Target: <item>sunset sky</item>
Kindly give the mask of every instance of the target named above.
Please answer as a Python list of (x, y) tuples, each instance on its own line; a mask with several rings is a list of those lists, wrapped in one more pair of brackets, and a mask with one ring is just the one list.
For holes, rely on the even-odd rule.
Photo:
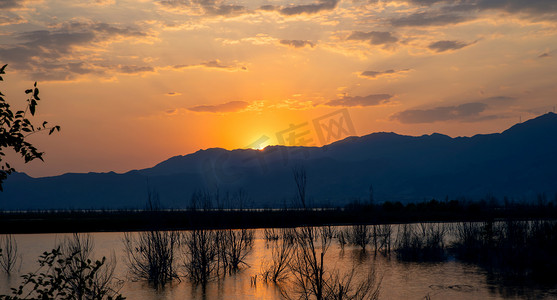
[(246, 1), (191, 0), (135, 1), (102, 0), (92, 1), (0, 0), (0, 64), (9, 64), (0, 89), (14, 107), (24, 107), (25, 90), (37, 80), (41, 95), (36, 122), (48, 121), (63, 128), (56, 135), (36, 134), (30, 140), (45, 153), (45, 162), (14, 163), (18, 170), (34, 176), (48, 176), (71, 172), (120, 172), (149, 167), (172, 156), (186, 154), (210, 147), (245, 148), (260, 140), (262, 146), (281, 143), (277, 135), (291, 125), (303, 127), (312, 145), (321, 145), (312, 121), (339, 111), (347, 113), (357, 136), (382, 131), (419, 135), (437, 132), (453, 136), (468, 136), (501, 131), (516, 123), (553, 110), (557, 102), (557, 0), (469, 0), (351, 1), (347, 0), (299, 1), (264, 0)]

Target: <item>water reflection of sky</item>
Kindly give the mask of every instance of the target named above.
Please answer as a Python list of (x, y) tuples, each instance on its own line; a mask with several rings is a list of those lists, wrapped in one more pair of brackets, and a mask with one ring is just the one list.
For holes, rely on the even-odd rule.
[[(433, 263), (399, 262), (394, 254), (391, 258), (380, 255), (374, 256), (371, 251), (363, 255), (359, 248), (348, 246), (343, 249), (334, 241), (324, 258), (327, 270), (337, 270), (342, 274), (355, 266), (359, 269), (355, 276), (364, 276), (366, 270), (373, 268), (382, 279), (380, 299), (421, 299), (427, 295), (434, 299), (517, 299), (528, 298), (535, 295), (539, 299), (556, 297), (557, 293), (556, 289), (534, 289), (502, 286), (501, 282), (489, 277), (486, 271), (474, 265), (461, 263), (453, 260)], [(162, 291), (155, 291), (144, 282), (126, 282), (120, 292), (129, 299), (139, 300), (208, 299), (280, 299), (280, 293), (274, 285), (262, 283), (260, 275), (257, 284), (253, 287), (250, 278), (261, 273), (263, 263), (271, 258), (272, 243), (265, 242), (262, 230), (258, 230), (252, 251), (245, 262), (251, 267), (243, 269), (236, 274), (217, 281), (210, 282), (206, 287), (194, 286), (185, 279), (180, 282), (175, 282)], [(37, 268), (36, 260), (41, 253), (53, 247), (56, 240), (62, 240), (65, 235), (57, 234), (33, 234), (29, 235), (15, 235), (22, 256), (21, 273), (33, 271)], [(116, 277), (126, 279), (126, 266), (123, 260), (123, 233), (93, 233), (96, 256), (110, 256), (113, 252), (118, 260)], [(0, 293), (7, 293), (9, 286), (14, 286), (20, 282), (16, 274), (9, 277), (0, 273)]]

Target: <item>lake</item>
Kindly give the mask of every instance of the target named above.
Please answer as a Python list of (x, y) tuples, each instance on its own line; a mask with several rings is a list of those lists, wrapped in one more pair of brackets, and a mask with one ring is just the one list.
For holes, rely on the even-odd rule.
[[(439, 262), (406, 262), (398, 260), (396, 255), (374, 255), (372, 250), (363, 254), (360, 247), (346, 245), (343, 249), (335, 238), (325, 256), (324, 263), (328, 270), (338, 270), (339, 274), (347, 273), (355, 265), (359, 271), (375, 270), (376, 277), (381, 279), (380, 299), (423, 299), (427, 296), (434, 299), (557, 299), (557, 289), (544, 287), (525, 286), (521, 283), (503, 283), (484, 269), (473, 264), (462, 263), (450, 256)], [(273, 284), (261, 281), (262, 266), (272, 258), (273, 242), (266, 241), (263, 229), (256, 229), (252, 250), (245, 259), (246, 265), (237, 272), (219, 279), (211, 281), (204, 287), (193, 284), (185, 278), (175, 282), (158, 291), (143, 281), (136, 281), (131, 278), (124, 258), (125, 254), (123, 239), (125, 233), (117, 232), (90, 233), (94, 244), (94, 259), (104, 256), (116, 258), (115, 277), (124, 281), (119, 293), (130, 299), (136, 300), (153, 299), (167, 300), (174, 299), (282, 299), (280, 290)], [(55, 247), (56, 244), (71, 236), (71, 234), (27, 234), (14, 236), (21, 258), (16, 271), (10, 276), (0, 271), (0, 294), (7, 294), (11, 288), (22, 282), (19, 275), (37, 270), (38, 266), (37, 260), (40, 254)], [(183, 272), (182, 264), (184, 259), (178, 258), (178, 271)], [(394, 233), (398, 232), (401, 226), (393, 225)], [(257, 274), (256, 284), (251, 281)], [(285, 289), (291, 288), (284, 284)], [(364, 275), (357, 273), (356, 277)]]

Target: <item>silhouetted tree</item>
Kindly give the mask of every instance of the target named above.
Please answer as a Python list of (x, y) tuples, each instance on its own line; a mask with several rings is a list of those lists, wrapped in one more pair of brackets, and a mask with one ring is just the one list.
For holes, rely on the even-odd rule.
[(218, 275), (220, 265), (219, 262), (219, 240), (223, 238), (222, 235), (219, 231), (201, 229), (185, 232), (182, 237), (182, 243), (185, 245), (187, 253), (184, 263), (186, 271), (186, 275), (192, 282), (204, 284)]
[(369, 205), (372, 206), (374, 205), (374, 191), (373, 184), (370, 184), (369, 189)]
[[(28, 141), (28, 136), (40, 131), (49, 130), (49, 135), (56, 131), (60, 131), (60, 126), (47, 127), (48, 122), (44, 121), (41, 126), (34, 126), (27, 117), (28, 112), (34, 117), (39, 99), (39, 90), (35, 81), (33, 88), (27, 90), (24, 92), (30, 96), (27, 100), (27, 105), (25, 110), (19, 110), (14, 113), (5, 99), (5, 95), (0, 92), (0, 163), (1, 167), (0, 172), (0, 191), (3, 190), (2, 185), (3, 181), (15, 170), (8, 162), (2, 162), (5, 155), (4, 150), (10, 148), (23, 157), (26, 163), (35, 159), (43, 160), (42, 156), (44, 152), (41, 152)], [(1, 75), (5, 74), (6, 64), (0, 68), (0, 81), (4, 81)]]
[(305, 210), (306, 207), (306, 198), (307, 176), (306, 169), (301, 166), (298, 166), (293, 168), (293, 174), (296, 186), (296, 192), (297, 199)]
[(9, 275), (12, 272), (16, 265), (19, 258), (18, 253), (18, 249), (17, 244), (15, 240), (12, 235), (5, 235), (0, 238), (0, 268)]
[(275, 244), (272, 245), (272, 260), (264, 262), (266, 264), (262, 266), (262, 277), (264, 282), (272, 282), (277, 283), (287, 278), (289, 274), (289, 265), (292, 258), (295, 247), (294, 238), (294, 229), (286, 228), (278, 229), (277, 239), (272, 240)]
[(236, 230), (228, 229), (221, 231), (220, 247), (219, 248), (223, 258), (224, 270), (230, 273), (237, 271), (240, 267), (240, 265), (244, 265), (248, 266), (245, 260), (246, 256), (252, 251), (255, 230), (251, 229), (244, 229)]
[(373, 300), (378, 299), (381, 281), (377, 279), (374, 270), (370, 269), (365, 276), (358, 276), (356, 270), (357, 266), (353, 265), (350, 272), (341, 275), (339, 270), (327, 268), (325, 256), (334, 235), (334, 232), (331, 227), (313, 227), (307, 226), (293, 229), (295, 248), (289, 261), (288, 267), (292, 276), (291, 285), (288, 290), (281, 290), (283, 296), (289, 299), (314, 299), (318, 300), (333, 299), (368, 299)]
[(348, 240), (352, 245), (360, 246), (362, 249), (362, 251), (365, 251), (367, 246), (375, 235), (372, 235), (371, 229), (371, 225), (352, 225), (347, 232)]
[(175, 266), (176, 252), (179, 242), (179, 233), (174, 231), (165, 231), (151, 230), (153, 231), (141, 232), (136, 234), (124, 233), (124, 243), (126, 255), (126, 261), (133, 276), (139, 279), (145, 279), (152, 284), (156, 288), (163, 287), (169, 282), (178, 277)]

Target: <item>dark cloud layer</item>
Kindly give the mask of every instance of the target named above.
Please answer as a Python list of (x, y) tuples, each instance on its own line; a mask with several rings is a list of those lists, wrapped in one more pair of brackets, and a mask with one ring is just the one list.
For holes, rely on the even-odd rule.
[(371, 45), (376, 45), (396, 43), (399, 39), (390, 32), (373, 31), (369, 32), (355, 31), (348, 36), (347, 40), (352, 40), (369, 41)]
[(226, 112), (234, 112), (239, 111), (246, 108), (249, 104), (248, 102), (242, 101), (232, 101), (226, 103), (215, 105), (201, 105), (188, 108), (188, 110), (198, 112), (223, 113)]
[(445, 10), (448, 10), (447, 7), (462, 11), (495, 9), (515, 13), (521, 12), (524, 13), (540, 13), (557, 12), (557, 2), (553, 0), (489, 0), (414, 0), (410, 0), (409, 2), (417, 5), (426, 6), (430, 6), (434, 4), (445, 4)]
[(6, 14), (0, 14), (0, 26), (10, 25), (13, 24), (17, 24), (25, 22), (25, 20), (19, 16), (9, 12), (4, 13)]
[(402, 16), (395, 17), (390, 20), (391, 24), (395, 26), (440, 26), (460, 23), (468, 20), (472, 20), (478, 18), (480, 12), (492, 10), (520, 15), (529, 18), (557, 20), (557, 1), (553, 0), (452, 0), (410, 0), (409, 3), (430, 9), (427, 13), (422, 10)]
[(296, 48), (302, 48), (306, 46), (312, 47), (312, 49), (315, 45), (313, 42), (305, 40), (279, 40), (280, 44), (281, 44)]
[(442, 40), (444, 41), (439, 41), (431, 43), (428, 47), (429, 49), (439, 53), (442, 52), (460, 49), (475, 43), (476, 42), (468, 43), (459, 41), (449, 40)]
[(443, 26), (451, 24), (456, 24), (461, 23), (470, 19), (470, 16), (452, 13), (428, 12), (420, 12), (401, 17), (395, 18), (390, 21), (393, 26), (397, 26), (402, 27), (407, 26), (411, 27), (420, 26)]
[(323, 11), (331, 10), (335, 9), (339, 1), (340, 0), (320, 0), (319, 2), (310, 4), (300, 5), (296, 5), (279, 8), (278, 10), (281, 14), (291, 16), (291, 15), (308, 14), (314, 14)]
[(233, 4), (225, 4), (224, 1), (212, 0), (165, 0), (159, 2), (162, 6), (179, 9), (188, 8), (197, 10), (201, 13), (205, 15), (214, 16), (235, 16), (247, 13), (251, 13), (245, 6)]
[[(146, 37), (147, 33), (128, 27), (118, 27), (105, 23), (90, 23), (70, 22), (61, 24), (56, 29), (25, 32), (12, 35), (21, 42), (10, 45), (0, 46), (0, 55), (5, 63), (9, 63), (11, 67), (32, 74), (35, 79), (55, 80), (72, 78), (77, 75), (95, 72), (95, 68), (87, 67), (85, 63), (75, 61), (82, 58), (74, 58), (76, 47), (93, 45), (97, 43), (121, 37)], [(109, 63), (99, 68), (111, 68)]]
[(402, 73), (410, 71), (409, 69), (400, 70), (396, 70), (390, 69), (389, 70), (381, 71), (364, 71), (359, 75), (362, 77), (373, 79), (384, 76), (394, 75), (400, 73)]
[(121, 73), (130, 74), (134, 74), (148, 72), (153, 72), (155, 71), (153, 67), (149, 66), (126, 65), (125, 65), (123, 65), (118, 68)]
[[(253, 12), (245, 6), (234, 4), (228, 4), (221, 0), (164, 0), (159, 2), (162, 6), (177, 9), (191, 9), (204, 15), (213, 16), (234, 16), (251, 13)], [(259, 9), (265, 11), (276, 11), (281, 14), (288, 16), (304, 14), (315, 14), (324, 11), (335, 9), (339, 1), (340, 0), (319, 0), (318, 2), (307, 4), (303, 4), (286, 6), (266, 5), (261, 6)]]
[(491, 97), (483, 99), (483, 102), (490, 103), (505, 104), (516, 101), (517, 99), (516, 97), (504, 96), (493, 96), (495, 97)]
[(538, 58), (548, 58), (553, 57), (556, 52), (557, 54), (557, 50), (553, 50), (551, 51), (545, 52), (540, 54), (539, 56), (538, 54)]
[(22, 7), (24, 1), (20, 0), (0, 0), (0, 9), (7, 9), (5, 10), (12, 9)]
[(421, 123), (431, 123), (439, 121), (445, 121), (456, 120), (473, 122), (493, 118), (493, 116), (483, 116), (479, 115), (489, 106), (487, 104), (478, 102), (470, 102), (472, 103), (467, 103), (456, 106), (446, 106), (420, 110), (419, 109), (407, 110), (399, 112), (390, 117), (392, 120), (396, 120), (402, 123), (408, 124)]
[(374, 106), (389, 103), (393, 96), (388, 94), (372, 94), (365, 96), (358, 96), (352, 97), (346, 96), (339, 99), (331, 100), (325, 103), (325, 105), (332, 106), (352, 107), (357, 106), (365, 107), (366, 106)]
[(202, 62), (198, 64), (189, 64), (175, 65), (172, 67), (176, 69), (191, 68), (200, 67), (217, 69), (228, 70), (247, 70), (247, 67), (233, 64), (223, 64), (220, 60), (216, 59), (210, 61)]

